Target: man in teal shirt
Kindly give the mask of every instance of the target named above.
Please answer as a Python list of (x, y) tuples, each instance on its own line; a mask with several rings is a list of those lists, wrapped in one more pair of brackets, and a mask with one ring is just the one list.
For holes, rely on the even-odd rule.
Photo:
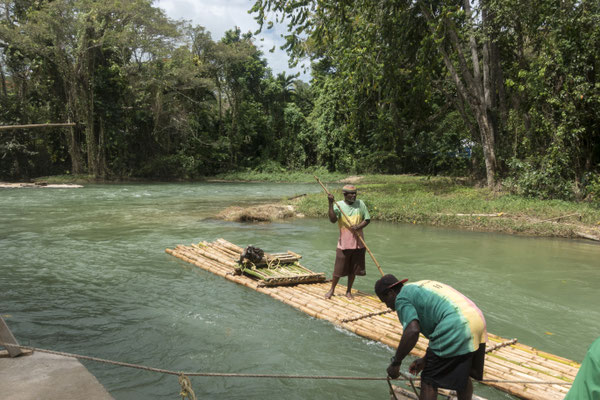
[(591, 344), (588, 350), (571, 388), (567, 394), (564, 400), (600, 400), (600, 336)]
[(421, 332), (429, 341), (429, 346), (424, 357), (413, 362), (408, 370), (415, 375), (421, 372), (421, 400), (436, 400), (438, 388), (455, 389), (459, 400), (471, 399), (473, 389), (470, 377), (481, 380), (483, 376), (483, 369), (487, 337), (486, 324), (482, 313), (474, 303), (461, 293), (449, 286), (439, 282), (427, 280), (406, 284), (406, 279), (399, 281), (395, 276), (387, 274), (375, 283), (375, 291), (379, 298), (390, 308), (397, 311), (398, 317), (403, 326), (403, 333), (395, 355), (387, 371), (390, 378), (398, 378), (401, 362), (415, 346)]

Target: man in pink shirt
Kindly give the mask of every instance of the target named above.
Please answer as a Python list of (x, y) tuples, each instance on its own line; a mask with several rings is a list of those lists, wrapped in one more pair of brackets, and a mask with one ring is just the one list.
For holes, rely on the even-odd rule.
[(341, 277), (348, 276), (348, 281), (346, 297), (352, 299), (351, 289), (356, 275), (363, 276), (366, 274), (365, 269), (365, 254), (366, 250), (364, 246), (357, 236), (363, 237), (363, 228), (367, 226), (370, 222), (370, 215), (363, 201), (356, 199), (357, 193), (357, 188), (353, 185), (345, 185), (342, 189), (344, 197), (343, 201), (335, 202), (332, 194), (328, 195), (329, 207), (328, 215), (332, 223), (338, 222), (340, 233), (336, 251), (336, 257), (331, 288), (325, 295), (326, 300), (330, 298), (334, 295), (335, 288), (338, 282)]

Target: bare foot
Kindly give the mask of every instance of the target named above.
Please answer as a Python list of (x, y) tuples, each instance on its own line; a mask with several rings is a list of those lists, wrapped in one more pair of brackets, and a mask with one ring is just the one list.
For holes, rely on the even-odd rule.
[(346, 297), (351, 300), (355, 299), (354, 298), (352, 294), (350, 293), (352, 292), (346, 292)]
[(327, 292), (324, 297), (325, 299), (329, 299), (333, 296), (334, 292), (335, 291), (331, 290)]

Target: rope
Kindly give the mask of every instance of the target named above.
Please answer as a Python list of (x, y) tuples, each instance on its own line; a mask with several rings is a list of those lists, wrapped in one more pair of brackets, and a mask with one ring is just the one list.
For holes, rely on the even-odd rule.
[(393, 310), (389, 309), (388, 309), (384, 311), (370, 313), (359, 316), (358, 317), (343, 319), (340, 321), (343, 323), (351, 322), (371, 317), (393, 312)]
[(292, 379), (305, 379), (328, 380), (354, 380), (377, 381), (387, 380), (383, 377), (363, 377), (341, 376), (326, 376), (304, 375), (265, 374), (251, 374), (229, 373), (192, 372), (183, 372), (157, 368), (136, 364), (127, 363), (94, 357), (43, 349), (27, 346), (17, 345), (0, 342), (0, 345), (7, 347), (17, 347), (23, 349), (74, 358), (116, 365), (126, 367), (179, 376), (183, 374), (187, 376), (218, 377), (243, 378), (261, 378)]
[(269, 261), (267, 261), (267, 267), (269, 270), (273, 270), (278, 268), (282, 266), (281, 261), (278, 259), (273, 259)]
[[(246, 378), (263, 378), (286, 379), (303, 379), (326, 380), (348, 380), (371, 381), (379, 381), (388, 380), (388, 377), (368, 377), (346, 376), (299, 375), (269, 374), (218, 373), (210, 372), (186, 372), (155, 368), (137, 364), (133, 364), (70, 353), (62, 352), (0, 342), (0, 346), (9, 347), (16, 347), (22, 349), (86, 360), (105, 363), (120, 366), (179, 376), (183, 375), (190, 376), (213, 377)], [(525, 384), (569, 385), (573, 385), (571, 382), (557, 381), (553, 382), (539, 381), (529, 381), (486, 379), (477, 381), (483, 383), (502, 383)], [(403, 376), (395, 379), (396, 380), (410, 381), (414, 379), (409, 377)], [(421, 378), (414, 378), (416, 380)]]
[(414, 384), (413, 379), (412, 377), (402, 374), (404, 377), (408, 379), (411, 386), (414, 392), (418, 399), (420, 397)]
[(394, 400), (398, 400), (397, 396), (396, 396), (395, 392), (391, 383), (391, 379), (388, 375), (387, 382), (389, 387), (390, 393)]
[(182, 396), (182, 400), (185, 400), (186, 398), (190, 400), (197, 400), (197, 399), (193, 390), (192, 387), (190, 380), (185, 374), (181, 373), (179, 376), (178, 380), (180, 385), (181, 385), (181, 389), (180, 396)]

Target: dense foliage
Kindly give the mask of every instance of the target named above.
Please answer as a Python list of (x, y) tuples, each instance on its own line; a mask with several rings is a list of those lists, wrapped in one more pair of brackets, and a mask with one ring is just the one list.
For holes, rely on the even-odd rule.
[(307, 131), (306, 115), (312, 107), (308, 86), (283, 73), (274, 77), (254, 44), (252, 34), (244, 34), (237, 28), (229, 31), (216, 43), (202, 27), (192, 27), (170, 21), (150, 0), (101, 1), (89, 0), (2, 1), (0, 16), (1, 125), (73, 121), (76, 127), (0, 131), (0, 177), (11, 179), (53, 174), (88, 174), (100, 178), (138, 177), (161, 178), (191, 178), (247, 167), (303, 168), (308, 165), (304, 149), (296, 143)]
[(600, 1), (539, 0), (533, 8), (528, 1), (488, 0), (471, 3), (467, 0), (406, 1), (400, 0), (257, 0), (252, 10), (258, 21), (268, 27), (272, 17), (287, 21), (291, 30), (286, 47), (294, 62), (310, 61), (313, 79), (309, 84), (283, 73), (274, 76), (250, 34), (234, 28), (216, 42), (205, 29), (171, 21), (149, 0), (0, 0), (0, 125), (73, 121), (76, 127), (0, 131), (0, 178), (13, 179), (53, 174), (88, 174), (97, 177), (193, 178), (247, 169), (276, 173), (313, 167), (348, 173), (378, 172), (470, 175), (494, 187), (499, 180), (520, 194), (546, 198), (600, 198)]
[(596, 0), (539, 0), (533, 8), (529, 1), (483, 0), (472, 3), (468, 0), (369, 0), (256, 0), (253, 10), (259, 23), (269, 23), (271, 17), (287, 21), (292, 34), (287, 37), (287, 50), (297, 61), (308, 57), (313, 63), (315, 105), (321, 104), (314, 129), (324, 129), (318, 139), (327, 141), (332, 152), (322, 161), (334, 168), (347, 168), (350, 159), (354, 168), (366, 171), (444, 173), (468, 170), (475, 176), (484, 176), (491, 188), (499, 177), (520, 193), (541, 197), (584, 198), (590, 194), (598, 198), (600, 162), (600, 3)]

